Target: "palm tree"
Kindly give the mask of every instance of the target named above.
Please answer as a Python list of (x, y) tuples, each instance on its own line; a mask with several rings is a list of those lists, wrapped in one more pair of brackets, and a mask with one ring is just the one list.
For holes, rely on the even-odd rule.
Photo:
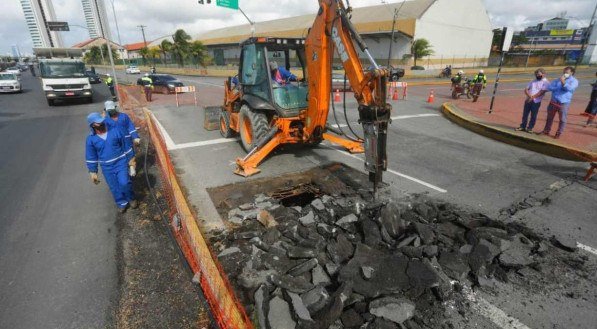
[(160, 51), (159, 47), (150, 47), (148, 51), (148, 56), (152, 59), (152, 63), (154, 67), (155, 65), (155, 59), (159, 57), (160, 53)]
[(182, 67), (184, 63), (184, 59), (188, 56), (190, 43), (188, 42), (191, 40), (191, 36), (186, 33), (183, 29), (178, 29), (173, 36), (173, 44), (171, 48), (171, 52), (175, 55), (179, 65)]
[(414, 66), (417, 66), (417, 59), (419, 59), (433, 54), (434, 52), (431, 45), (427, 39), (421, 38), (423, 39), (418, 39), (414, 40), (411, 48), (411, 52), (413, 56), (414, 60)]
[(142, 56), (143, 64), (143, 65), (147, 65), (147, 57), (149, 54), (149, 49), (147, 47), (143, 47), (143, 48), (139, 50), (139, 54)]
[(164, 39), (158, 46), (160, 51), (163, 55), (163, 64), (166, 64), (166, 61), (167, 53), (171, 51), (173, 43), (168, 40), (169, 39)]
[(197, 64), (202, 66), (205, 67), (205, 62), (207, 58), (206, 49), (202, 42), (197, 40), (192, 42), (189, 47), (189, 52), (194, 58)]

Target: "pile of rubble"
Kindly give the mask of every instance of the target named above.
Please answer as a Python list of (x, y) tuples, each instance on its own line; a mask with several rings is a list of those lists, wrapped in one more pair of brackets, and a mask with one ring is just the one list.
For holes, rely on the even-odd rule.
[[(490, 286), (497, 281), (507, 282), (509, 272), (533, 268), (539, 271), (540, 259), (551, 248), (551, 244), (517, 227), (493, 220), (481, 214), (464, 211), (451, 204), (421, 196), (414, 196), (404, 200), (364, 201), (365, 197), (353, 192), (349, 195), (315, 195), (315, 199), (288, 200), (258, 194), (252, 203), (243, 204), (229, 211), (229, 221), (238, 225), (235, 229), (212, 238), (218, 257), (243, 303), (259, 328), (451, 328), (458, 325), (449, 317), (432, 315), (445, 313), (448, 304), (455, 309), (456, 315), (465, 313), (466, 304), (460, 290), (464, 286)], [(555, 241), (563, 249), (574, 250), (576, 245)]]

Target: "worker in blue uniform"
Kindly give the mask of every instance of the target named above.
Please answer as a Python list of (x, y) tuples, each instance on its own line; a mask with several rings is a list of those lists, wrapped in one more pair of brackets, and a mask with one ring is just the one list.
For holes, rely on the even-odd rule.
[(115, 102), (111, 101), (107, 101), (104, 103), (105, 119), (105, 123), (108, 128), (114, 128), (119, 129), (125, 138), (126, 144), (126, 150), (130, 149), (133, 151), (128, 155), (129, 163), (129, 176), (136, 176), (136, 163), (134, 146), (139, 146), (141, 141), (136, 129), (130, 117), (126, 114), (118, 111)]
[(132, 149), (126, 147), (127, 143), (124, 136), (119, 129), (110, 128), (106, 125), (105, 120), (99, 113), (95, 112), (88, 115), (87, 121), (91, 131), (86, 140), (86, 163), (91, 179), (94, 184), (99, 184), (98, 171), (98, 165), (100, 165), (105, 179), (115, 200), (117, 206), (121, 212), (125, 212), (129, 205), (133, 208), (138, 207), (138, 202), (135, 200), (132, 183), (128, 171), (128, 163)]

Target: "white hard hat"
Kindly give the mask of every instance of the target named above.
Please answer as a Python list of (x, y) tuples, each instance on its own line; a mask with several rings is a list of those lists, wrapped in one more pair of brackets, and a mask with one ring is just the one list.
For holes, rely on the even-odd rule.
[(104, 104), (104, 109), (107, 111), (116, 109), (116, 104), (112, 101), (106, 101)]
[(145, 77), (149, 76), (149, 73), (145, 73), (144, 76), (147, 76)]
[(484, 73), (484, 70), (480, 69), (482, 70), (479, 70), (479, 73)]
[(459, 70), (458, 73), (458, 74), (462, 74), (465, 72), (463, 70)]
[(106, 76), (110, 77), (111, 76), (108, 72), (106, 75)]

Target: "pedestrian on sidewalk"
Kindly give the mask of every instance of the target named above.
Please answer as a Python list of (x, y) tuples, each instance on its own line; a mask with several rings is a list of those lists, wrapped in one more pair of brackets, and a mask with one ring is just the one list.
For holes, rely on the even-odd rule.
[(125, 113), (119, 112), (114, 101), (107, 101), (104, 103), (105, 121), (108, 128), (119, 129), (121, 133), (125, 138), (125, 149), (131, 149), (129, 156), (130, 159), (128, 163), (129, 167), (129, 176), (134, 177), (136, 174), (136, 168), (135, 147), (140, 145), (141, 140), (133, 123), (129, 116)]
[(98, 165), (101, 165), (102, 172), (120, 212), (124, 213), (129, 205), (133, 208), (137, 207), (138, 203), (135, 199), (132, 183), (128, 173), (128, 168), (127, 164), (132, 150), (125, 147), (126, 143), (124, 135), (122, 135), (119, 129), (108, 128), (105, 122), (105, 118), (99, 113), (95, 112), (88, 115), (87, 122), (92, 132), (87, 136), (86, 143), (86, 163), (92, 182), (96, 185), (100, 183), (98, 176)]
[[(540, 68), (535, 71), (535, 79), (528, 84), (524, 91), (526, 98), (524, 103), (522, 119), (520, 126), (514, 130), (519, 131), (525, 131), (531, 133), (535, 125), (537, 116), (543, 97), (546, 92), (549, 85), (549, 81), (545, 77), (546, 74), (544, 69)], [(529, 119), (529, 113), (530, 115), (530, 122)]]
[(107, 74), (107, 79), (106, 77), (105, 83), (109, 88), (110, 92), (113, 97), (115, 96), (114, 85), (114, 81), (110, 74)]
[(548, 89), (552, 94), (550, 102), (547, 108), (548, 112), (546, 124), (541, 134), (549, 135), (556, 112), (559, 116), (559, 126), (554, 138), (560, 138), (563, 132), (567, 122), (567, 115), (572, 97), (578, 85), (578, 80), (574, 77), (575, 69), (569, 66), (563, 69), (563, 74), (560, 78), (553, 81), (549, 84)]
[(152, 99), (152, 96), (153, 82), (150, 76), (146, 73), (141, 79), (141, 83), (142, 83), (146, 101), (151, 103)]
[[(594, 107), (597, 102), (597, 79), (590, 85), (592, 86), (592, 90), (589, 103), (588, 104), (585, 110), (581, 115), (586, 116), (590, 116)], [(596, 78), (597, 76), (597, 71), (596, 73)]]

